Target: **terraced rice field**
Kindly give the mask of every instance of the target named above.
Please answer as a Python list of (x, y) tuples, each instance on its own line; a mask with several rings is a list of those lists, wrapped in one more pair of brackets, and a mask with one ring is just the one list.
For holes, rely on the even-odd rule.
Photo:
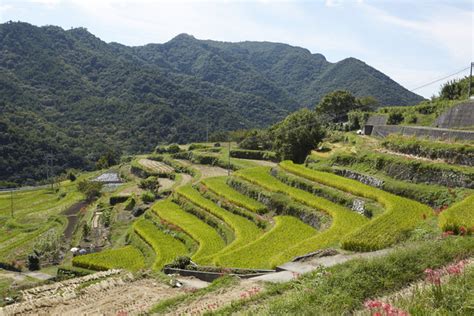
[(209, 190), (231, 202), (236, 205), (247, 209), (253, 212), (258, 213), (263, 213), (267, 211), (266, 207), (261, 203), (255, 200), (244, 195), (232, 188), (226, 183), (227, 177), (215, 177), (203, 180), (202, 182)]
[(90, 254), (77, 256), (73, 258), (72, 262), (74, 266), (97, 271), (113, 269), (126, 269), (131, 271), (135, 271), (144, 268), (144, 258), (140, 251), (131, 246), (125, 246), (127, 247), (116, 249), (112, 249)]
[(336, 246), (343, 240), (344, 236), (357, 229), (367, 223), (368, 219), (340, 205), (334, 203), (305, 191), (286, 185), (270, 175), (270, 168), (262, 167), (254, 168), (242, 170), (235, 173), (236, 176), (264, 188), (269, 191), (277, 192), (285, 194), (297, 201), (318, 210), (325, 212), (331, 216), (333, 220), (330, 228), (313, 237), (299, 243), (287, 249), (282, 255), (283, 258), (292, 257), (326, 247), (331, 246)]
[(217, 258), (225, 253), (226, 253), (239, 248), (253, 241), (264, 233), (251, 221), (241, 216), (232, 213), (220, 207), (211, 201), (205, 198), (196, 190), (189, 186), (185, 186), (180, 188), (176, 191), (178, 195), (210, 213), (215, 216), (221, 219), (233, 230), (235, 237), (234, 241), (214, 256)]
[(156, 203), (152, 209), (159, 217), (168, 222), (179, 227), (199, 244), (199, 248), (192, 256), (193, 261), (202, 264), (207, 264), (211, 263), (209, 258), (223, 249), (226, 245), (224, 241), (215, 229), (205, 223), (195, 216), (182, 210), (178, 205), (169, 200), (165, 200)]
[(293, 217), (289, 216), (274, 216), (275, 226), (269, 231), (256, 240), (241, 248), (219, 257), (216, 262), (220, 265), (225, 266), (248, 268), (273, 268), (277, 265), (288, 261), (293, 258), (281, 256), (282, 252), (296, 244), (317, 235), (317, 231), (312, 227)]
[(148, 244), (152, 247), (156, 255), (156, 258), (153, 264), (153, 269), (158, 270), (162, 269), (164, 265), (172, 262), (176, 257), (188, 255), (188, 250), (182, 242), (170, 235), (160, 230), (150, 221), (142, 218), (135, 222), (133, 226), (134, 231)]
[(343, 248), (354, 250), (375, 250), (387, 247), (398, 241), (404, 233), (416, 227), (416, 225), (429, 217), (433, 216), (433, 212), (429, 207), (418, 202), (394, 195), (381, 190), (361, 183), (357, 181), (332, 174), (308, 169), (301, 165), (297, 165), (289, 161), (284, 161), (280, 165), (283, 169), (302, 177), (326, 185), (331, 186), (346, 192), (375, 200), (382, 204), (386, 209), (384, 213), (380, 216), (354, 231), (346, 237), (343, 243)]
[(464, 200), (453, 205), (449, 208), (441, 212), (439, 216), (439, 225), (442, 230), (447, 231), (452, 231), (458, 233), (466, 233), (469, 231), (474, 234), (474, 195), (470, 195)]

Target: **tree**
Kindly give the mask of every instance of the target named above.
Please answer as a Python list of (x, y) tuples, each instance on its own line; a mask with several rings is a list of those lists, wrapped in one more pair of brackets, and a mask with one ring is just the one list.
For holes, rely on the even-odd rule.
[(105, 169), (118, 163), (116, 156), (113, 152), (109, 150), (109, 151), (100, 157), (96, 164), (96, 168), (99, 169)]
[(284, 121), (280, 122), (272, 132), (275, 140), (273, 147), (279, 158), (283, 160), (288, 159), (292, 160), (297, 163), (302, 163), (311, 150), (317, 147), (318, 143), (322, 140), (325, 135), (325, 132), (318, 116), (315, 112), (307, 109), (303, 109), (289, 115)]
[(147, 178), (140, 181), (139, 186), (142, 189), (151, 191), (155, 193), (157, 193), (160, 186), (158, 179), (154, 176), (151, 176)]
[(338, 90), (325, 95), (320, 102), (316, 107), (317, 114), (334, 123), (342, 122), (346, 122), (348, 118), (347, 112), (361, 108), (360, 103), (356, 99), (349, 91)]
[(93, 201), (93, 200), (101, 195), (101, 191), (103, 184), (99, 182), (83, 180), (78, 183), (78, 190), (83, 193), (86, 197), (87, 201)]

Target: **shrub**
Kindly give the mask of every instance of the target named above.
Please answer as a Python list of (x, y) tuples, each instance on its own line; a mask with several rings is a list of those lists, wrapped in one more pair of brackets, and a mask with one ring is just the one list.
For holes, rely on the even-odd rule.
[(147, 192), (142, 193), (141, 197), (142, 201), (146, 203), (150, 203), (155, 201), (156, 197), (154, 193), (149, 191), (145, 191)]
[(111, 195), (109, 199), (109, 204), (113, 206), (114, 205), (125, 202), (126, 201), (130, 198), (129, 197), (125, 195)]
[(230, 156), (236, 158), (247, 159), (264, 160), (277, 161), (277, 158), (275, 152), (256, 150), (255, 150), (233, 149), (230, 152)]
[(150, 176), (145, 179), (140, 180), (139, 185), (139, 187), (145, 190), (148, 190), (152, 192), (157, 193), (159, 189), (160, 185), (158, 181), (158, 178), (154, 176)]
[(100, 196), (103, 185), (102, 183), (93, 181), (92, 181), (83, 180), (78, 183), (78, 190), (83, 193), (88, 201), (91, 201)]

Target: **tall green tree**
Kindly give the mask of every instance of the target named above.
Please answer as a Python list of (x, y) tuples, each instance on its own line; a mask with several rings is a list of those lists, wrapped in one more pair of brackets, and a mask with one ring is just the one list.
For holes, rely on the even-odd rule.
[(317, 114), (313, 111), (306, 109), (302, 109), (287, 116), (285, 120), (277, 124), (276, 128), (272, 130), (274, 141), (274, 149), (280, 159), (284, 160), (288, 159), (298, 163), (302, 163), (311, 150), (317, 147), (318, 143), (322, 140), (325, 135), (325, 131)]
[(341, 90), (337, 90), (324, 96), (323, 98), (316, 107), (316, 113), (333, 123), (344, 122), (348, 121), (348, 112), (354, 110), (361, 108), (361, 105), (357, 100), (350, 92)]

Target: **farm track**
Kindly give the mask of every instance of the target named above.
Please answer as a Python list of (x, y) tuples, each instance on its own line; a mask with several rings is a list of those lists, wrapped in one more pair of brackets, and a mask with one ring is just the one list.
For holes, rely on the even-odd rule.
[(154, 304), (159, 301), (179, 294), (180, 290), (171, 288), (152, 279), (138, 279), (129, 274), (124, 274), (117, 270), (109, 270), (82, 277), (30, 289), (22, 291), (24, 301), (0, 309), (0, 315), (116, 315), (120, 313), (131, 315), (136, 315), (144, 313)]

